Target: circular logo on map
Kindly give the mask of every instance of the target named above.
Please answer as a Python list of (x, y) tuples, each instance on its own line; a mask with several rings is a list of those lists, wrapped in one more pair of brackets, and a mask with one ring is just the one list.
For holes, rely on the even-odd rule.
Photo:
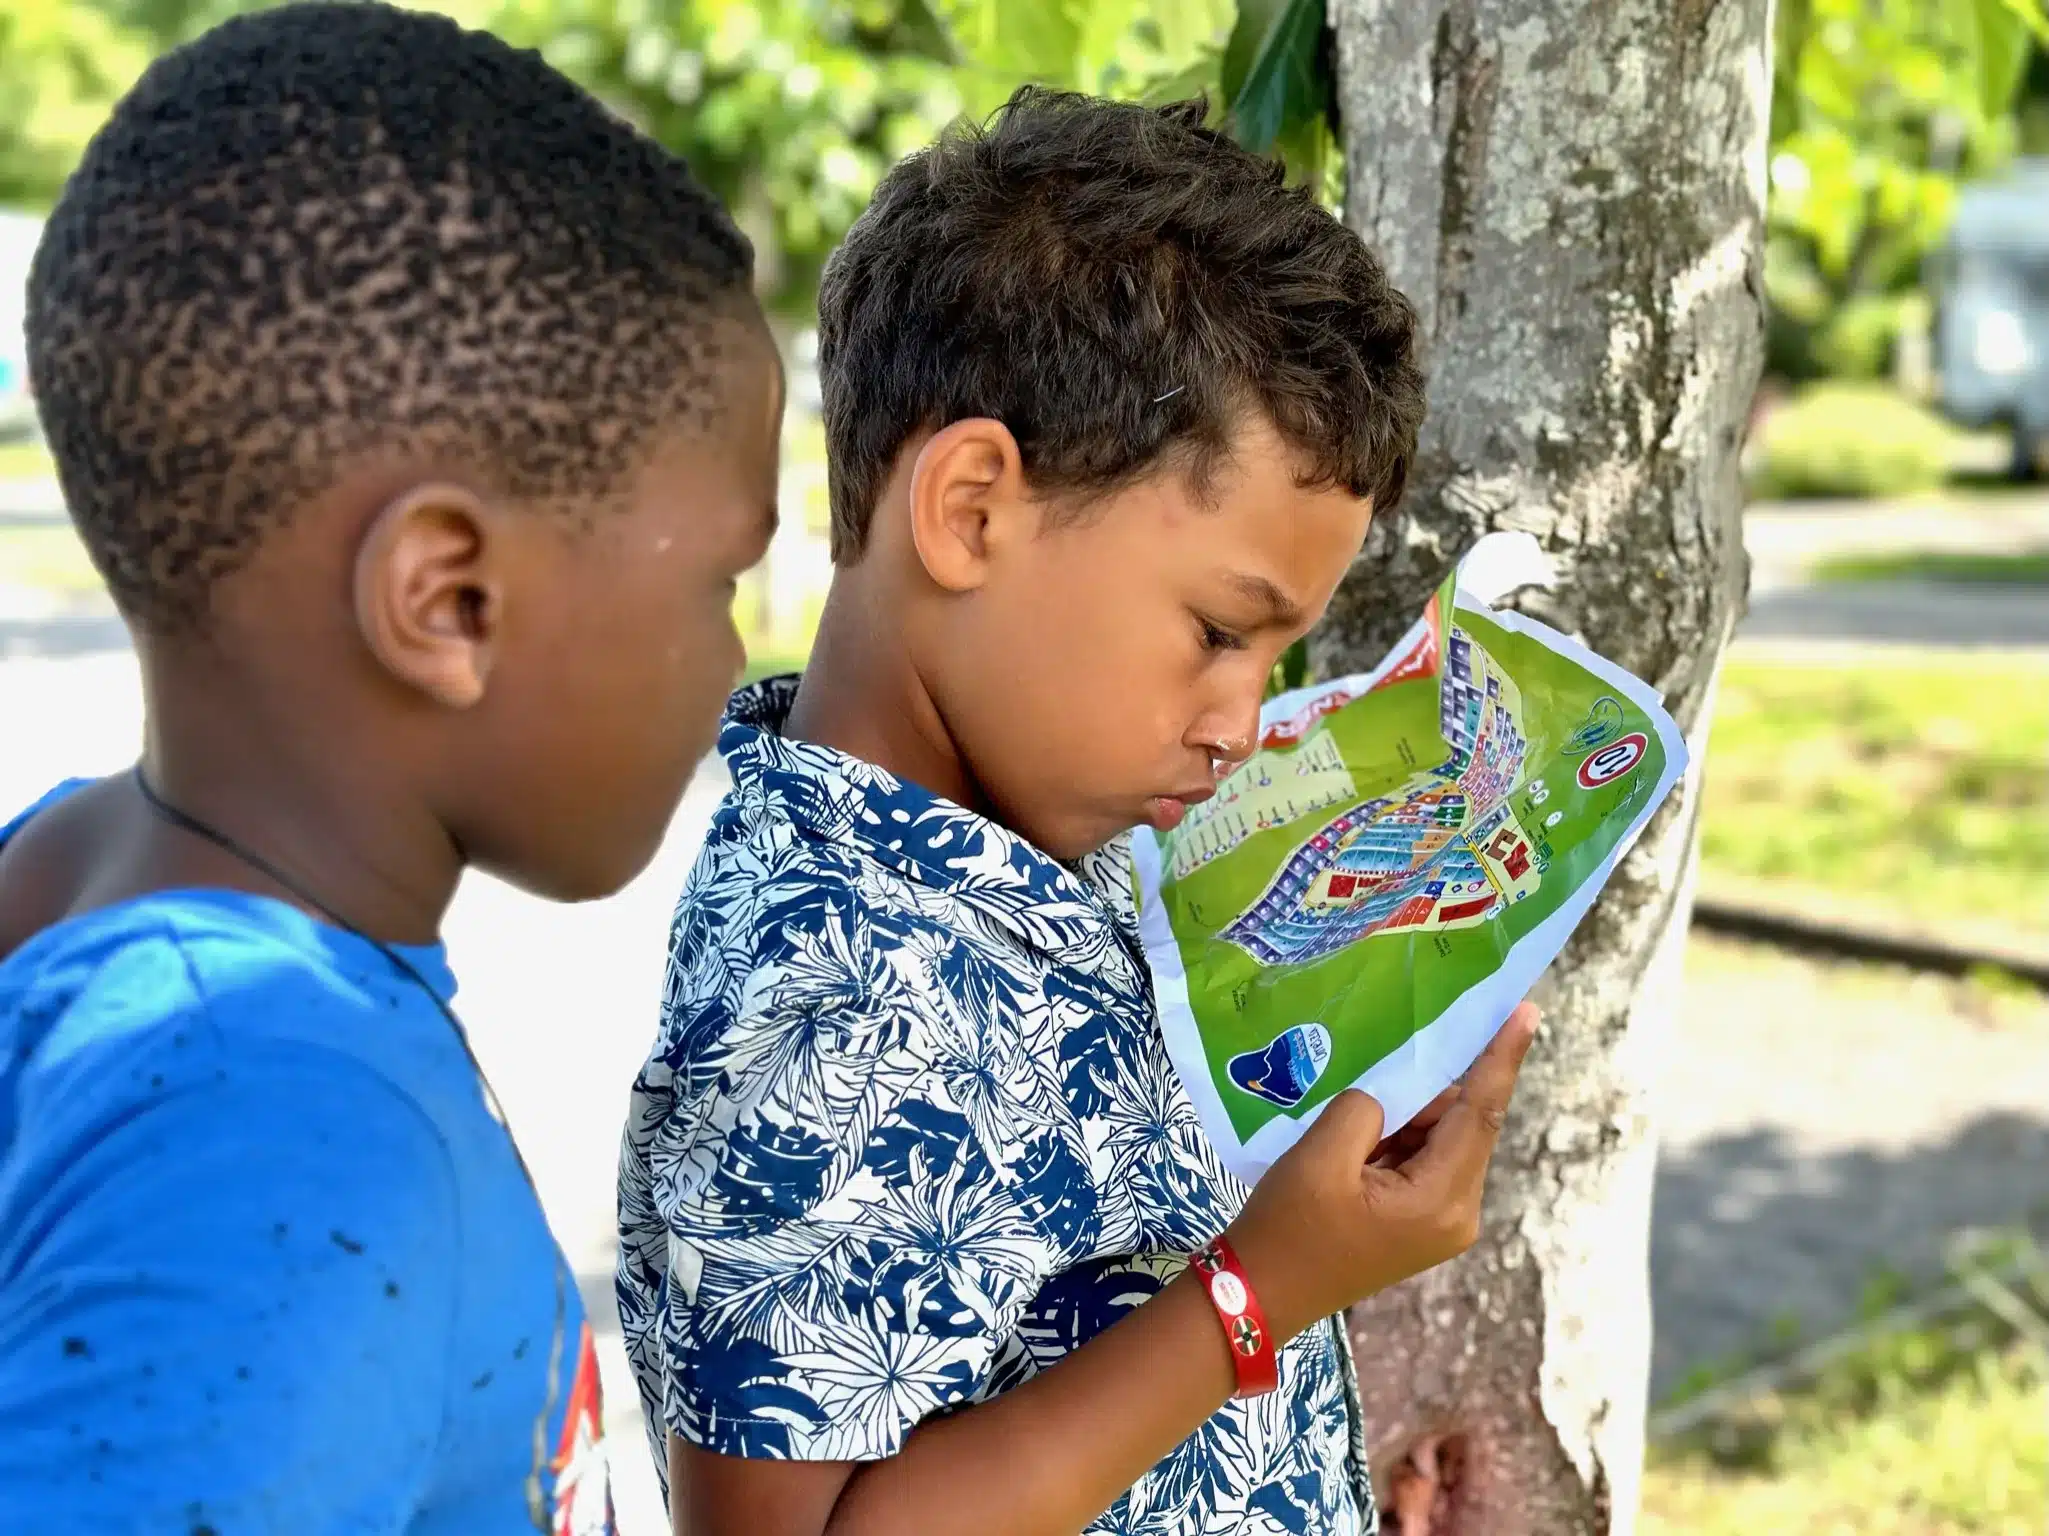
[(1648, 745), (1646, 736), (1640, 732), (1633, 732), (1590, 754), (1582, 763), (1577, 772), (1577, 781), (1583, 788), (1594, 789), (1630, 771), (1642, 760)]

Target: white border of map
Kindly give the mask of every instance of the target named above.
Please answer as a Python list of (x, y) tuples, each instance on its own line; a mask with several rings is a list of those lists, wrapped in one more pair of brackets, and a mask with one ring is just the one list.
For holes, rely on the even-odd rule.
[[(1499, 969), (1469, 989), (1393, 1054), (1376, 1064), (1351, 1085), (1370, 1093), (1382, 1106), (1388, 1135), (1400, 1128), (1465, 1071), (1556, 956), (1620, 862), (1690, 764), (1686, 741), (1650, 685), (1549, 627), (1522, 615), (1489, 608), (1466, 589), (1464, 565), (1454, 606), (1481, 613), (1505, 630), (1530, 636), (1630, 699), (1653, 723), (1666, 752), (1664, 770), (1609, 856), (1538, 927), (1511, 946)], [(1242, 1180), (1254, 1183), (1313, 1121), (1321, 1106), (1298, 1118), (1283, 1114), (1268, 1121), (1248, 1142), (1240, 1143), (1209, 1070), (1190, 1003), (1183, 963), (1160, 899), (1160, 847), (1150, 828), (1139, 828), (1132, 843), (1142, 940), (1154, 976), (1166, 1048), (1226, 1168)], [(1267, 701), (1260, 714), (1262, 727), (1291, 715), (1316, 698), (1344, 688), (1363, 693), (1411, 649), (1425, 629), (1420, 618), (1373, 671), (1305, 687)]]

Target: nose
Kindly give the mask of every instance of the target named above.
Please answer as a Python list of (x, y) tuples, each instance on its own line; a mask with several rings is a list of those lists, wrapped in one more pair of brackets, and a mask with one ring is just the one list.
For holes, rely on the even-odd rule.
[(1258, 700), (1255, 696), (1249, 707), (1238, 707), (1204, 722), (1193, 735), (1193, 743), (1207, 751), (1220, 778), (1254, 754), (1258, 735)]

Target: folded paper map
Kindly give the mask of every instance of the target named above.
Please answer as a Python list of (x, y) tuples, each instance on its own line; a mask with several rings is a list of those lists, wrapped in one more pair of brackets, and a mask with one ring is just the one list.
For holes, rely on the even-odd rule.
[(1431, 599), (1424, 615), (1375, 671), (1302, 688), (1267, 702), (1257, 751), (1169, 833), (1140, 829), (1134, 843), (1140, 922), (1171, 1056), (1228, 1168), (1254, 1180), (1340, 1090), (1358, 1085), (1381, 1101), (1391, 1133), (1461, 1075), (1554, 957), (1686, 764), (1685, 742), (1651, 687), (1543, 625), (1515, 613), (1490, 611), (1474, 594), (1473, 574), (1527, 535), (1485, 539)]

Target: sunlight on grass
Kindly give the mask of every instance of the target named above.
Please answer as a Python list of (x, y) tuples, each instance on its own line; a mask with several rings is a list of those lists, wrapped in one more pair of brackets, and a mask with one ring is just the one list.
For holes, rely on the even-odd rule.
[(69, 524), (38, 524), (20, 527), (0, 527), (0, 586), (25, 587), (66, 597), (87, 597), (102, 591), (102, 582)]
[(2049, 662), (1921, 656), (1895, 662), (1883, 657), (1855, 667), (1735, 660), (1727, 665), (1707, 758), (1702, 851), (1708, 872), (1794, 882), (1885, 904), (1908, 916), (1962, 923), (1988, 917), (2009, 925), (2049, 929)]
[(32, 440), (0, 443), (0, 482), (45, 479), (55, 473), (46, 448), (40, 441)]
[(1798, 1532), (1805, 1536), (2038, 1536), (2049, 1527), (2049, 1402), (2039, 1364), (2018, 1348), (1947, 1361), (1939, 1344), (1911, 1335), (1886, 1347), (1890, 1357), (1878, 1366), (1857, 1366), (1861, 1381), (1828, 1385), (1795, 1399), (1764, 1404), (1762, 1419), (1720, 1439), (1650, 1455), (1643, 1491), (1642, 1536), (1748, 1536), (1757, 1532)]
[(2000, 586), (2049, 586), (2049, 551), (2006, 552), (1923, 552), (1842, 556), (1821, 560), (1812, 569), (1813, 579), (1826, 584), (1892, 580), (1913, 580)]

